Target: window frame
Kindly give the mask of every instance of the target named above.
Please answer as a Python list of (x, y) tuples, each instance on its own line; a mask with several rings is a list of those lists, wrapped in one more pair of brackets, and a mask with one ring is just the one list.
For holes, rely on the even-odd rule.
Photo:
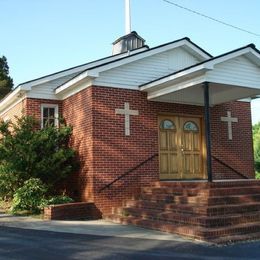
[(45, 128), (44, 127), (43, 123), (44, 115), (44, 108), (54, 108), (54, 126), (57, 127), (59, 126), (59, 120), (58, 122), (59, 114), (59, 108), (58, 104), (47, 104), (43, 103), (45, 104), (41, 104), (41, 129)]

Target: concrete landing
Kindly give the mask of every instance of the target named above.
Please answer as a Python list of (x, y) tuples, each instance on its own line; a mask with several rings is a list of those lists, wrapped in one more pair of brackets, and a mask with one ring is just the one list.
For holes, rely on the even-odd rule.
[[(5, 214), (0, 214), (0, 226), (11, 227), (26, 229), (37, 230), (43, 230), (48, 231), (69, 233), (78, 234), (83, 234), (114, 237), (135, 238), (145, 239), (160, 240), (172, 241), (183, 242), (192, 241), (190, 240), (177, 235), (156, 231), (141, 228), (129, 225), (125, 225), (117, 224), (104, 220), (100, 220), (63, 221), (48, 221), (40, 219), (29, 217), (21, 217), (13, 216)], [(195, 243), (202, 244), (203, 242), (193, 240)]]

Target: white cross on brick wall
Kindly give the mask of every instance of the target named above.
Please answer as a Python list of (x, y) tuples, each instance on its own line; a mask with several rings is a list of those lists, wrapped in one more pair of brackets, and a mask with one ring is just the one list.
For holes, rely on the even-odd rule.
[(130, 108), (129, 103), (125, 102), (127, 103), (124, 103), (124, 109), (115, 109), (115, 112), (116, 114), (125, 115), (125, 135), (128, 136), (130, 135), (130, 116), (133, 115), (139, 115), (139, 111), (137, 110), (130, 110)]
[(231, 140), (233, 139), (232, 130), (232, 123), (236, 123), (238, 122), (238, 118), (235, 118), (231, 117), (231, 112), (229, 111), (227, 111), (227, 117), (221, 117), (221, 121), (229, 123), (228, 124), (228, 139)]

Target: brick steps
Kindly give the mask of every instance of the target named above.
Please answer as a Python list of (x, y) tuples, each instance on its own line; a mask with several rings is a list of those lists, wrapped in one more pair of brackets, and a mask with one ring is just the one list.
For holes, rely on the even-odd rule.
[(231, 204), (244, 203), (248, 203), (259, 202), (260, 200), (260, 194), (243, 195), (217, 196), (212, 197), (198, 196), (187, 196), (179, 195), (157, 194), (151, 194), (143, 193), (139, 196), (133, 198), (133, 201), (139, 199), (146, 201), (166, 203), (187, 204), (206, 205), (204, 204), (211, 205)]
[(160, 194), (175, 195), (196, 196), (206, 196), (210, 195), (210, 196), (229, 195), (237, 195), (237, 194), (241, 195), (246, 194), (244, 195), (255, 194), (260, 194), (260, 186), (247, 186), (245, 187), (234, 187), (222, 188), (224, 187), (219, 188), (213, 187), (215, 188), (205, 188), (201, 189), (197, 188), (193, 188), (187, 189), (179, 187), (144, 187), (142, 191), (146, 194)]
[(176, 213), (169, 211), (170, 212), (159, 210), (146, 209), (132, 208), (122, 208), (114, 211), (114, 214), (119, 215), (131, 217), (137, 217), (140, 219), (148, 219), (153, 220), (164, 221), (168, 223), (186, 223), (191, 225), (207, 227), (216, 227), (236, 225), (246, 223), (250, 223), (260, 221), (260, 212), (252, 212), (244, 214), (243, 215), (239, 214), (229, 215), (231, 214), (220, 216), (201, 216), (193, 214)]
[(201, 189), (206, 188), (217, 188), (236, 187), (240, 187), (240, 188), (244, 186), (248, 187), (249, 186), (260, 186), (260, 182), (257, 180), (230, 180), (227, 180), (223, 181), (216, 181), (209, 183), (206, 181), (200, 182), (196, 182), (186, 181), (188, 182), (182, 181), (174, 181), (176, 182), (168, 181), (163, 181), (155, 182), (152, 187), (170, 187), (191, 188), (197, 188)]
[(124, 207), (133, 207), (147, 209), (155, 209), (167, 211), (177, 212), (181, 212), (189, 214), (196, 214), (201, 215), (206, 214), (211, 216), (224, 214), (227, 213), (242, 213), (248, 211), (260, 211), (260, 201), (247, 202), (241, 201), (243, 202), (238, 203), (214, 204), (210, 204), (200, 202), (196, 204), (194, 203), (172, 203), (159, 201), (145, 200), (140, 199), (138, 200), (130, 200), (124, 203)]
[(174, 233), (193, 238), (218, 243), (224, 243), (232, 241), (238, 241), (245, 239), (256, 239), (260, 238), (260, 181), (242, 181), (234, 182), (229, 181), (212, 183), (200, 182), (168, 182), (156, 183), (149, 187), (143, 187), (140, 196), (136, 197), (124, 203), (123, 207), (115, 210), (107, 217), (113, 221), (125, 224), (131, 224), (153, 229)]
[(150, 201), (146, 201), (138, 200), (139, 201), (126, 202), (126, 209), (134, 207), (139, 210), (141, 209), (146, 210), (153, 209), (157, 209), (160, 211), (167, 211), (187, 214), (198, 215), (219, 216), (226, 214), (233, 214), (251, 212), (260, 212), (260, 202), (232, 204), (230, 205), (224, 204), (226, 205), (209, 206), (205, 207), (205, 205), (195, 205), (197, 206), (186, 204), (164, 203), (158, 203)]
[[(116, 223), (119, 223), (127, 225), (135, 225), (144, 228), (152, 229), (170, 233), (174, 233), (196, 239), (210, 241), (208, 242), (223, 243), (233, 241), (233, 242), (237, 241), (237, 238), (243, 237), (249, 239), (260, 239), (260, 223), (256, 222), (247, 224), (243, 224), (235, 225), (228, 227), (214, 228), (210, 229), (198, 226), (183, 224), (177, 224), (167, 223), (163, 221), (155, 220), (151, 220), (133, 217), (124, 217), (117, 215), (110, 215), (106, 218)], [(255, 236), (251, 236), (252, 233)]]

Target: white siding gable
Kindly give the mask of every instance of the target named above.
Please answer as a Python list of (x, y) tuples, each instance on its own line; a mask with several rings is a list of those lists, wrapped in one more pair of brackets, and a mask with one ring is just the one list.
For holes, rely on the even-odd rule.
[(71, 74), (54, 80), (41, 84), (37, 85), (32, 87), (31, 92), (30, 90), (27, 94), (27, 97), (34, 98), (54, 99), (58, 99), (56, 95), (55, 94), (54, 90), (59, 86), (65, 82), (71, 79), (78, 74), (80, 73), (78, 72)]
[(260, 89), (260, 84), (259, 86), (260, 78), (260, 67), (251, 62), (246, 56), (240, 56), (229, 60), (215, 65), (213, 70), (207, 72), (206, 77), (209, 82), (213, 82), (223, 84), (235, 85), (240, 86), (256, 88)]
[(102, 72), (100, 74), (98, 78), (93, 81), (95, 85), (123, 88), (138, 89), (139, 85), (169, 74), (200, 62), (197, 58), (190, 54), (181, 47), (175, 49), (151, 56), (125, 65)]

